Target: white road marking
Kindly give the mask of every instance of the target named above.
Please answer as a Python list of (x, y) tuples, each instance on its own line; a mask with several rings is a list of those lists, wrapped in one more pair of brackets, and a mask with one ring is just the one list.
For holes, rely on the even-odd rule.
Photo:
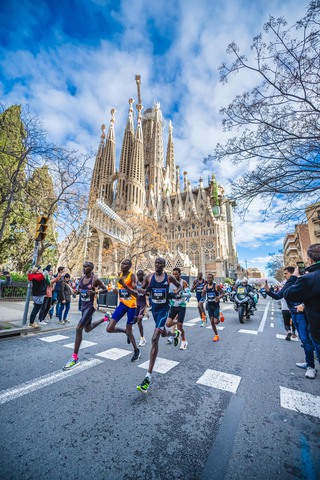
[(67, 339), (70, 337), (63, 335), (58, 334), (56, 335), (49, 336), (47, 337), (39, 338), (39, 340), (50, 343), (53, 342), (59, 341), (62, 340)]
[[(167, 373), (170, 370), (179, 364), (180, 362), (173, 361), (158, 357), (156, 360), (155, 365), (153, 371), (163, 374)], [(147, 361), (140, 365), (139, 364), (139, 368), (148, 369), (149, 365), (149, 361)]]
[(274, 323), (270, 323), (270, 327), (273, 328), (274, 328)]
[(313, 395), (308, 393), (290, 389), (280, 386), (280, 403), (281, 407), (301, 413), (307, 414), (315, 417), (320, 418), (320, 396)]
[(134, 352), (123, 349), (117, 348), (113, 348), (99, 353), (95, 355), (97, 356), (112, 360), (117, 360), (123, 357), (128, 355)]
[(241, 329), (237, 332), (240, 333), (250, 334), (257, 335), (258, 333), (258, 331), (245, 329)]
[(193, 323), (186, 322), (185, 321), (183, 325), (189, 327), (193, 327), (197, 324)]
[[(81, 344), (80, 349), (82, 349), (95, 345), (97, 345), (97, 343), (87, 341), (83, 340)], [(74, 343), (70, 343), (70, 344), (63, 345), (64, 347), (74, 349)]]
[[(286, 339), (286, 335), (278, 334), (276, 334), (276, 338), (281, 339)], [(299, 341), (298, 338), (292, 338), (292, 335), (291, 337), (291, 341), (297, 341), (295, 342)]]
[(272, 317), (269, 319), (274, 320), (274, 316), (270, 316)]
[(207, 369), (203, 375), (198, 379), (196, 383), (204, 385), (222, 390), (228, 391), (232, 393), (236, 393), (242, 377), (236, 375), (230, 374), (223, 372)]
[(263, 332), (267, 316), (269, 307), (270, 306), (270, 302), (268, 302), (265, 308), (263, 316), (258, 329), (258, 332)]
[(68, 371), (60, 371), (56, 372), (43, 376), (31, 381), (27, 382), (16, 387), (11, 388), (4, 391), (0, 392), (0, 404), (3, 404), (27, 394), (57, 382), (61, 380), (66, 379), (70, 376), (77, 374), (83, 371), (98, 365), (105, 362), (98, 359), (94, 359), (89, 361), (85, 361)]
[(202, 320), (199, 318), (196, 318), (188, 320), (188, 323), (194, 323), (199, 322)]
[[(219, 325), (216, 326), (217, 330), (224, 330), (225, 327), (223, 326), (217, 326)], [(209, 329), (213, 329), (212, 328), (211, 326), (209, 326), (205, 328)]]

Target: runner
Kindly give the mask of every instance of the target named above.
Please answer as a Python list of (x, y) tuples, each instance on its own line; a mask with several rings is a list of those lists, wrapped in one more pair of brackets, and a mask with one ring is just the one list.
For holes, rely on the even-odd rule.
[[(177, 325), (178, 330), (181, 331), (181, 341), (180, 350), (187, 350), (188, 342), (186, 341), (185, 332), (183, 328), (183, 323), (185, 318), (186, 310), (186, 299), (183, 294), (186, 293), (189, 286), (187, 282), (181, 278), (181, 270), (179, 267), (175, 267), (172, 272), (174, 276), (181, 286), (182, 290), (181, 290), (179, 295), (174, 298), (170, 299), (170, 310), (166, 324), (166, 327), (170, 328), (175, 325)], [(177, 290), (173, 284), (170, 284), (169, 292), (176, 293), (176, 289)], [(175, 345), (175, 347), (178, 342), (178, 338), (172, 338)], [(168, 340), (171, 338), (170, 336)]]
[[(155, 273), (147, 275), (141, 287), (142, 290), (148, 289), (151, 294), (152, 313), (155, 321), (155, 329), (152, 338), (152, 345), (150, 353), (149, 368), (146, 376), (140, 385), (136, 388), (143, 393), (147, 392), (150, 384), (154, 365), (157, 357), (159, 340), (160, 336), (165, 337), (172, 335), (172, 332), (166, 330), (165, 326), (168, 314), (169, 306), (169, 288), (171, 283), (177, 287), (176, 296), (181, 290), (181, 286), (174, 276), (168, 274), (164, 271), (165, 263), (165, 259), (158, 257), (155, 261)], [(180, 336), (181, 332), (178, 329), (174, 335), (177, 340)]]
[(214, 332), (215, 336), (213, 337), (213, 341), (215, 342), (219, 341), (219, 337), (216, 325), (220, 323), (220, 306), (219, 301), (223, 296), (223, 292), (221, 288), (213, 281), (214, 277), (213, 274), (208, 274), (207, 279), (207, 283), (204, 288), (202, 293), (202, 297), (206, 299), (206, 306), (210, 320), (212, 328)]
[(195, 291), (196, 292), (196, 296), (198, 303), (198, 308), (199, 314), (201, 321), (200, 327), (203, 327), (207, 320), (207, 318), (204, 307), (204, 303), (205, 299), (203, 298), (202, 297), (202, 293), (205, 286), (207, 282), (203, 277), (203, 273), (199, 272), (197, 277), (198, 278), (194, 280), (193, 285), (191, 289), (191, 292)]
[(85, 262), (83, 266), (83, 271), (84, 275), (80, 280), (78, 289), (75, 293), (80, 294), (81, 298), (81, 311), (82, 315), (76, 329), (74, 352), (70, 360), (63, 368), (63, 370), (69, 370), (79, 364), (79, 359), (78, 354), (82, 340), (83, 330), (88, 333), (102, 323), (108, 320), (108, 314), (102, 319), (92, 323), (92, 317), (96, 309), (96, 295), (95, 290), (99, 287), (101, 288), (100, 292), (106, 292), (107, 290), (104, 285), (93, 272), (94, 266), (92, 262)]
[[(131, 359), (131, 362), (137, 361), (140, 357), (140, 351), (137, 347), (134, 335), (132, 329), (135, 322), (135, 315), (137, 304), (137, 300), (136, 298), (138, 294), (137, 289), (136, 276), (131, 272), (132, 263), (130, 259), (126, 259), (121, 262), (121, 272), (117, 284), (117, 288), (120, 302), (118, 306), (115, 310), (107, 327), (106, 331), (109, 333), (125, 333), (127, 336), (127, 342), (132, 344), (134, 350), (134, 354)], [(127, 313), (127, 320), (126, 329), (124, 329), (117, 327), (117, 322)]]
[(139, 347), (146, 346), (146, 340), (144, 336), (143, 326), (142, 324), (143, 318), (146, 312), (147, 306), (147, 297), (146, 293), (141, 293), (141, 287), (145, 278), (145, 274), (143, 270), (139, 270), (137, 273), (137, 290), (138, 288), (137, 305), (135, 315), (135, 322), (138, 326), (140, 334), (140, 338)]

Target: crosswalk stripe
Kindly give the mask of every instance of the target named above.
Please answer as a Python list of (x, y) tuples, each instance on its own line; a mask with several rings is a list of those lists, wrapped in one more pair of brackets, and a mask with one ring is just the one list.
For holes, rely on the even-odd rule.
[(304, 392), (299, 391), (290, 389), (280, 386), (280, 403), (281, 407), (301, 413), (310, 415), (315, 417), (320, 418), (320, 396), (318, 396)]
[(98, 365), (105, 362), (98, 359), (94, 359), (89, 361), (85, 361), (81, 363), (72, 369), (68, 371), (60, 371), (56, 372), (43, 376), (31, 381), (27, 382), (16, 387), (11, 388), (4, 391), (0, 392), (0, 404), (3, 404), (42, 388), (62, 380), (66, 379), (71, 376)]
[(107, 350), (96, 354), (96, 356), (112, 360), (117, 360), (134, 352), (130, 351), (124, 349), (116, 348), (112, 348)]
[(45, 337), (39, 338), (39, 340), (50, 343), (53, 342), (59, 341), (61, 340), (68, 339), (69, 337), (64, 335), (56, 334), (58, 335), (53, 335)]
[[(276, 338), (281, 339), (286, 339), (286, 335), (280, 334), (276, 334)], [(295, 342), (299, 341), (298, 338), (292, 338), (291, 336), (291, 341), (297, 341)]]
[[(80, 349), (83, 349), (92, 346), (97, 345), (97, 343), (92, 342), (83, 340), (81, 344)], [(74, 349), (74, 343), (69, 343), (71, 344), (62, 345), (67, 348)]]
[(258, 331), (251, 330), (245, 329), (241, 329), (237, 332), (240, 333), (248, 334), (257, 335), (258, 333)]
[(203, 375), (198, 379), (196, 383), (215, 388), (222, 390), (228, 391), (232, 393), (236, 393), (242, 377), (236, 375), (230, 374), (224, 372), (207, 369)]
[[(155, 372), (163, 374), (167, 373), (170, 370), (179, 364), (180, 362), (169, 360), (163, 358), (157, 357), (153, 370)], [(138, 366), (139, 368), (148, 369), (149, 367), (149, 361), (146, 361)]]

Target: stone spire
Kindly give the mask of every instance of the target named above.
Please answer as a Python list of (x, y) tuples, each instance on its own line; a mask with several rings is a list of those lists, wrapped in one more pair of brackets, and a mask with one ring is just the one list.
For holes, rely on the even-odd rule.
[(145, 199), (144, 165), (143, 133), (142, 130), (142, 114), (141, 116), (142, 104), (137, 104), (138, 118), (132, 153), (129, 164), (129, 168), (127, 182), (127, 201), (126, 210), (141, 213), (144, 211)]
[(120, 163), (118, 178), (116, 200), (116, 205), (118, 210), (125, 210), (127, 203), (127, 193), (126, 182), (128, 177), (129, 171), (129, 164), (133, 149), (134, 139), (134, 135), (133, 104), (134, 101), (131, 97), (129, 100), (129, 110), (128, 117), (124, 134), (121, 152)]
[(173, 133), (172, 135), (173, 130), (172, 123), (170, 119), (169, 124), (169, 132), (167, 148), (166, 161), (166, 179), (170, 179), (170, 193), (175, 195), (176, 191), (176, 177), (175, 158), (174, 154)]
[(115, 131), (114, 132), (115, 115), (116, 111), (113, 107), (111, 110), (111, 118), (105, 146), (103, 154), (103, 160), (101, 176), (101, 180), (102, 182), (100, 195), (102, 200), (108, 205), (112, 205), (114, 193), (113, 190), (113, 183), (115, 179), (116, 167), (116, 154)]
[(101, 195), (101, 189), (102, 179), (101, 175), (103, 170), (103, 161), (105, 142), (105, 126), (104, 123), (101, 127), (102, 135), (101, 133), (100, 142), (97, 153), (91, 182), (89, 197), (89, 206), (92, 206), (95, 202)]

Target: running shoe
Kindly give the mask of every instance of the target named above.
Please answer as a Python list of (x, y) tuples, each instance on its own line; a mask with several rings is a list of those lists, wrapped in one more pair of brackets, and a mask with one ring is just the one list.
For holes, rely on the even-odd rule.
[(140, 350), (138, 349), (136, 350), (135, 350), (134, 354), (131, 359), (131, 363), (132, 362), (139, 360), (140, 356)]
[(292, 336), (291, 334), (292, 338), (297, 338), (297, 335), (293, 333), (292, 332)]
[(290, 332), (288, 332), (286, 337), (285, 340), (290, 341), (291, 339), (292, 333)]
[(303, 362), (301, 363), (296, 363), (296, 365), (298, 368), (307, 369), (308, 365), (307, 363)]
[(215, 335), (213, 339), (213, 342), (215, 342), (219, 341), (219, 335)]
[(173, 339), (174, 341), (173, 336), (171, 336), (167, 338), (167, 343), (171, 345), (172, 343), (173, 345)]
[(225, 318), (222, 312), (220, 314), (220, 321), (223, 323), (225, 319)]
[(201, 318), (203, 323), (207, 323), (207, 315), (204, 313), (202, 313)]
[(103, 318), (104, 322), (109, 322), (111, 318), (109, 313), (106, 313)]
[(187, 341), (181, 341), (180, 350), (185, 350), (187, 349), (188, 343)]
[(315, 379), (317, 370), (316, 369), (309, 366), (308, 365), (307, 370), (305, 374), (305, 377), (311, 379)]
[(139, 347), (145, 346), (146, 344), (147, 343), (145, 338), (143, 337), (140, 338)]
[(181, 335), (181, 332), (178, 330), (176, 330), (175, 335), (173, 339), (173, 343), (175, 347), (179, 344), (179, 339)]
[(69, 370), (73, 368), (80, 363), (78, 358), (77, 360), (73, 358), (71, 358), (69, 362), (63, 367), (63, 370)]
[(145, 394), (146, 394), (148, 390), (150, 385), (150, 381), (148, 377), (145, 377), (141, 384), (136, 387), (137, 390)]
[(58, 324), (64, 325), (66, 323), (64, 321), (60, 321), (59, 319)]
[(39, 325), (47, 325), (47, 321), (46, 323), (43, 319), (43, 321), (41, 321), (40, 320)]

